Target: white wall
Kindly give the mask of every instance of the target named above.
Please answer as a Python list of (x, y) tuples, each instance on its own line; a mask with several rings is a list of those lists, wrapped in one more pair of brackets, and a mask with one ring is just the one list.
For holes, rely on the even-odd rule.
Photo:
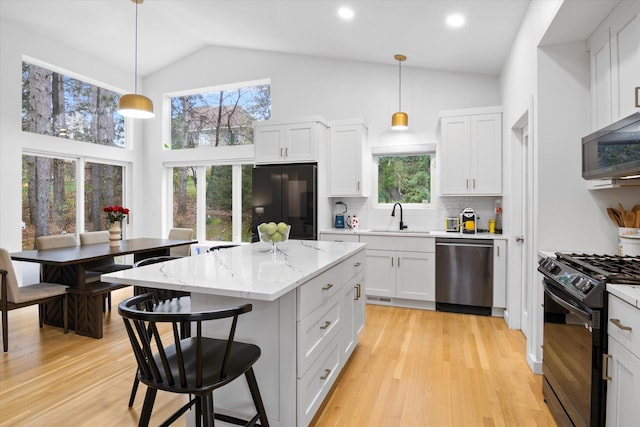
[[(272, 120), (277, 121), (321, 114), (327, 121), (363, 117), (368, 123), (369, 146), (403, 143), (435, 143), (438, 138), (438, 114), (440, 110), (476, 107), (500, 104), (497, 76), (444, 72), (410, 67), (411, 57), (403, 68), (403, 110), (408, 113), (411, 132), (401, 135), (389, 130), (391, 115), (396, 111), (398, 104), (397, 66), (336, 60), (251, 50), (208, 47), (145, 78), (145, 94), (153, 99), (155, 105), (161, 106), (163, 93), (269, 78), (272, 83)], [(154, 178), (145, 180), (145, 206), (161, 206), (156, 202), (162, 198), (162, 189), (156, 178), (163, 174), (163, 162), (176, 161), (176, 152), (162, 151), (162, 121), (167, 119), (160, 115), (145, 123), (145, 175)], [(362, 227), (385, 226), (380, 222), (387, 221), (391, 212), (373, 212), (365, 199), (344, 199), (352, 212), (360, 215)], [(405, 211), (406, 221), (412, 227), (441, 227), (442, 217), (436, 208), (431, 210)], [(143, 233), (155, 233), (162, 228), (164, 219), (161, 210), (148, 211)], [(218, 157), (216, 150), (205, 150), (201, 148), (178, 154), (181, 161)], [(331, 211), (327, 208), (320, 213), (320, 227), (330, 226)]]

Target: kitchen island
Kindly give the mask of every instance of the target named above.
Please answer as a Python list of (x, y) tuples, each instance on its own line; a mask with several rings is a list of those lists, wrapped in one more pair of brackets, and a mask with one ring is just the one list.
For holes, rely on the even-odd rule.
[[(253, 311), (239, 318), (236, 334), (236, 340), (254, 343), (261, 347), (262, 356), (255, 366), (256, 375), (271, 426), (305, 426), (309, 424), (356, 345), (359, 331), (364, 324), (364, 243), (355, 243), (291, 240), (278, 245), (277, 253), (270, 253), (271, 244), (254, 243), (105, 275), (103, 281), (191, 292), (193, 311), (252, 303)], [(250, 416), (255, 411), (247, 386), (243, 381), (235, 381), (214, 394), (215, 410), (241, 417)], [(207, 336), (222, 337), (229, 329), (210, 321), (204, 328)]]

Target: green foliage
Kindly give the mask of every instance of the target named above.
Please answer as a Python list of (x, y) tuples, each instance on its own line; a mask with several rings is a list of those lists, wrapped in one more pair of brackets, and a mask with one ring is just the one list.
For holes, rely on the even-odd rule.
[(386, 156), (378, 158), (378, 203), (392, 203), (396, 202), (407, 203), (421, 203), (425, 200), (430, 200), (430, 155), (413, 155), (403, 156)]

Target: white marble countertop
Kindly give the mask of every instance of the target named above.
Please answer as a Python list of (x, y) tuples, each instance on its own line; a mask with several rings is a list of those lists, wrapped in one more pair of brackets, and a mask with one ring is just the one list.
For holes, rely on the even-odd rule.
[(291, 240), (278, 245), (278, 253), (269, 253), (270, 244), (260, 243), (248, 244), (209, 253), (203, 253), (170, 261), (102, 275), (102, 281), (200, 293), (269, 301), (273, 301), (305, 282), (357, 252), (364, 249), (365, 243)]
[(321, 230), (320, 233), (329, 233), (365, 235), (381, 235), (398, 237), (396, 236), (417, 237), (440, 237), (455, 238), (478, 239), (486, 239), (497, 240), (495, 239), (507, 240), (508, 236), (501, 234), (482, 233), (470, 234), (463, 234), (459, 232), (449, 232), (442, 230), (412, 229), (408, 229), (401, 231), (392, 229), (388, 230), (365, 228), (355, 230), (347, 228), (341, 229), (332, 228), (330, 229)]
[(607, 284), (607, 291), (637, 308), (640, 309), (640, 286), (636, 285), (629, 285)]

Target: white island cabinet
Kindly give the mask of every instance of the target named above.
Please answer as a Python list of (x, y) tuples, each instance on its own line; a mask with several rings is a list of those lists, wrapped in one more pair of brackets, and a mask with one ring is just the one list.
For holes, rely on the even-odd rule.
[[(291, 240), (278, 245), (278, 253), (269, 253), (270, 244), (254, 243), (105, 275), (102, 279), (112, 282), (191, 292), (193, 311), (252, 303), (253, 310), (239, 318), (235, 339), (259, 345), (263, 353), (254, 368), (271, 426), (308, 426), (358, 342), (358, 332), (364, 324), (363, 286), (365, 267), (364, 244), (358, 243)], [(246, 382), (236, 381), (215, 392), (215, 409), (244, 417), (253, 415), (254, 408)], [(219, 337), (228, 332), (228, 325), (209, 322), (205, 327), (205, 335)]]

